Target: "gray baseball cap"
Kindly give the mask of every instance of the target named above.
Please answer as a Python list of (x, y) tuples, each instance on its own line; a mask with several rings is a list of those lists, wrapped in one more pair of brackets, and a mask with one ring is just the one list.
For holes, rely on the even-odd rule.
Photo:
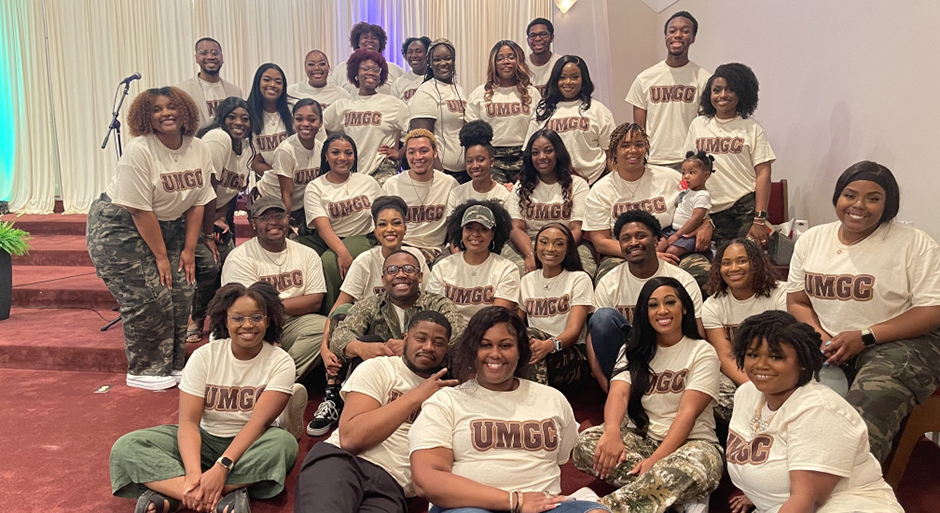
[(476, 222), (482, 225), (488, 229), (492, 229), (496, 223), (495, 217), (492, 211), (488, 207), (481, 205), (473, 205), (467, 208), (462, 218), (461, 225), (462, 227), (472, 222)]
[(255, 200), (252, 205), (250, 211), (250, 216), (252, 219), (256, 218), (262, 214), (267, 210), (272, 208), (276, 208), (286, 212), (286, 207), (280, 197), (274, 196), (262, 196)]

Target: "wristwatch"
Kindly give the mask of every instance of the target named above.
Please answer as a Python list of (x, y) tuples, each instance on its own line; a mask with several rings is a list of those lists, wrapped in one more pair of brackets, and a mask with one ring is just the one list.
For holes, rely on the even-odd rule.
[(215, 462), (225, 468), (230, 473), (233, 467), (234, 463), (231, 459), (223, 455)]
[(552, 352), (555, 353), (560, 352), (562, 349), (562, 343), (560, 339), (554, 336), (551, 336), (550, 339), (553, 342), (554, 348)]
[(757, 211), (754, 217), (756, 218), (763, 219), (767, 219), (768, 217), (768, 212), (766, 211)]
[(873, 333), (870, 328), (866, 328), (861, 331), (861, 338), (865, 347), (874, 346), (877, 342)]

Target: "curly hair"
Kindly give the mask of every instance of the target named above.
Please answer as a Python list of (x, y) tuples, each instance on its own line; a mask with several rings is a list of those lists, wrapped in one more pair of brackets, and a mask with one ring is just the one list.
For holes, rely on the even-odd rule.
[[(240, 98), (232, 96), (225, 99), (220, 102), (216, 108), (214, 117), (210, 124), (202, 128), (197, 132), (196, 137), (201, 138), (213, 129), (221, 129), (232, 138), (233, 151), (235, 151), (236, 141), (225, 124), (225, 120), (232, 112), (238, 108), (244, 108), (249, 116), (249, 129), (257, 123), (262, 123), (262, 121), (254, 119), (246, 101)], [(250, 163), (258, 153), (252, 137), (246, 137), (248, 145), (251, 151), (251, 158), (244, 160), (246, 168), (250, 170)]]
[(377, 88), (385, 84), (388, 78), (388, 65), (384, 57), (380, 53), (369, 50), (361, 49), (355, 51), (347, 61), (347, 78), (349, 82), (358, 88), (360, 86), (358, 76), (359, 69), (361, 63), (367, 60), (373, 60), (381, 69), (379, 82)]
[(536, 121), (541, 123), (551, 118), (555, 111), (559, 102), (564, 101), (564, 97), (560, 91), (558, 85), (564, 66), (569, 63), (574, 64), (579, 68), (582, 80), (582, 87), (578, 94), (581, 104), (579, 108), (579, 112), (588, 110), (591, 106), (592, 96), (595, 87), (591, 79), (587, 65), (583, 59), (574, 55), (564, 55), (557, 61), (553, 67), (545, 89), (545, 95), (540, 101), (536, 110)]
[(698, 162), (706, 172), (711, 173), (715, 172), (713, 164), (715, 157), (702, 150), (698, 150), (697, 152), (693, 151), (689, 151), (686, 153), (684, 162)]
[[(249, 108), (249, 113), (259, 120), (264, 120), (264, 98), (260, 89), (261, 79), (264, 72), (270, 69), (274, 69), (281, 75), (283, 88), (281, 94), (276, 101), (276, 109), (281, 119), (285, 126), (288, 137), (294, 134), (293, 126), (293, 122), (290, 109), (287, 99), (287, 79), (285, 74), (278, 64), (270, 63), (264, 63), (257, 69), (253, 79), (251, 89), (247, 101)], [(263, 132), (264, 125), (263, 121), (252, 125), (252, 133), (259, 135)]]
[(393, 210), (399, 213), (403, 219), (407, 219), (408, 206), (400, 196), (388, 196), (384, 195), (375, 198), (372, 203), (371, 210), (372, 217), (374, 222), (377, 221), (380, 213), (385, 210)]
[(358, 50), (361, 36), (368, 33), (374, 34), (379, 40), (379, 52), (384, 52), (387, 42), (387, 36), (384, 28), (376, 24), (371, 24), (365, 21), (360, 21), (353, 26), (351, 30), (349, 39), (350, 45), (353, 50)]
[(501, 323), (505, 323), (509, 333), (516, 337), (519, 359), (514, 374), (517, 377), (523, 378), (531, 356), (531, 349), (526, 327), (522, 320), (510, 310), (501, 306), (490, 306), (482, 309), (472, 316), (456, 346), (454, 358), (454, 365), (453, 374), (462, 383), (474, 377), (476, 373), (476, 365), (480, 344), (485, 333), (494, 326)]
[(551, 222), (544, 225), (537, 233), (535, 239), (535, 248), (534, 255), (537, 269), (542, 269), (543, 265), (538, 256), (537, 245), (538, 247), (538, 240), (542, 233), (548, 229), (552, 228), (560, 230), (566, 238), (566, 251), (565, 256), (561, 264), (561, 269), (573, 272), (583, 270), (582, 261), (578, 252), (577, 246), (572, 233), (569, 227), (563, 223), (555, 222)]
[(522, 105), (526, 106), (530, 105), (532, 101), (528, 91), (531, 80), (531, 72), (526, 62), (525, 54), (521, 47), (513, 41), (509, 40), (501, 40), (493, 46), (489, 55), (487, 67), (484, 98), (484, 102), (489, 103), (492, 99), (494, 93), (494, 89), (499, 86), (499, 78), (496, 69), (496, 58), (498, 53), (504, 46), (508, 46), (515, 54), (517, 63), (513, 75), (515, 86), (521, 98)]
[(351, 146), (354, 158), (350, 173), (356, 173), (358, 169), (358, 150), (355, 142), (353, 138), (343, 132), (334, 132), (329, 135), (322, 145), (321, 152), (320, 166), (318, 176), (326, 175), (331, 170), (327, 157), (329, 149), (334, 141), (341, 140), (348, 142)]
[(721, 263), (725, 253), (729, 247), (735, 244), (741, 245), (744, 249), (749, 262), (752, 279), (750, 286), (756, 296), (770, 297), (778, 285), (772, 269), (772, 264), (764, 251), (754, 242), (745, 238), (737, 238), (726, 242), (717, 249), (706, 283), (703, 287), (709, 296), (722, 297), (728, 293), (728, 285), (721, 275)]
[(200, 121), (199, 110), (192, 98), (184, 91), (176, 87), (149, 88), (142, 92), (134, 99), (129, 108), (126, 121), (129, 132), (134, 137), (154, 133), (152, 118), (154, 103), (157, 97), (162, 96), (168, 98), (170, 107), (175, 107), (177, 111), (176, 116), (181, 128), (182, 135), (193, 135), (197, 132)]
[(633, 223), (640, 223), (646, 225), (651, 231), (653, 236), (660, 239), (664, 237), (662, 227), (658, 219), (651, 214), (642, 210), (632, 209), (621, 213), (616, 220), (612, 232), (615, 239), (619, 239), (621, 231), (626, 224)]
[(523, 213), (531, 204), (531, 195), (536, 187), (540, 182), (539, 175), (532, 160), (532, 146), (538, 138), (543, 137), (549, 141), (555, 150), (556, 161), (555, 174), (562, 188), (564, 209), (571, 208), (573, 200), (573, 176), (582, 176), (571, 165), (571, 157), (562, 139), (553, 129), (542, 129), (533, 133), (523, 151), (523, 165), (518, 177), (519, 187), (518, 191), (520, 206)]
[(737, 114), (745, 119), (751, 116), (757, 108), (758, 103), (759, 83), (751, 68), (741, 63), (730, 63), (719, 66), (708, 80), (700, 101), (700, 112), (707, 117), (714, 117), (717, 112), (711, 101), (711, 92), (715, 79), (720, 78), (724, 79), (729, 89), (737, 94), (738, 102), (736, 109)]
[(430, 38), (426, 36), (422, 36), (418, 37), (413, 36), (407, 38), (403, 43), (401, 48), (401, 52), (402, 56), (406, 56), (408, 49), (412, 43), (417, 42), (421, 42), (426, 52), (431, 44)]
[(220, 288), (209, 303), (207, 309), (207, 315), (210, 320), (210, 331), (215, 339), (231, 338), (227, 326), (228, 310), (237, 299), (247, 296), (252, 299), (267, 316), (268, 326), (264, 336), (265, 341), (273, 344), (280, 342), (285, 316), (284, 306), (275, 287), (269, 283), (259, 281), (247, 287), (239, 283), (229, 283)]
[(623, 123), (615, 128), (611, 133), (608, 151), (612, 162), (615, 164), (617, 163), (617, 149), (624, 140), (631, 140), (638, 135), (644, 143), (646, 153), (644, 156), (644, 164), (647, 164), (648, 156), (650, 149), (650, 140), (648, 135), (643, 127), (636, 123)]
[(879, 226), (894, 219), (898, 213), (900, 204), (900, 193), (898, 184), (892, 172), (887, 167), (872, 161), (860, 161), (846, 169), (837, 180), (832, 198), (833, 207), (835, 207), (843, 191), (850, 183), (860, 180), (872, 181), (884, 189), (885, 193), (884, 211), (879, 221)]
[(418, 138), (427, 138), (432, 148), (435, 152), (438, 151), (438, 146), (436, 138), (433, 133), (425, 129), (417, 128), (409, 131), (404, 137), (402, 146), (407, 149), (408, 144), (410, 140)]
[(738, 368), (743, 370), (748, 350), (755, 342), (758, 349), (763, 342), (772, 353), (782, 353), (781, 344), (789, 344), (795, 351), (801, 369), (797, 384), (798, 387), (806, 384), (815, 377), (816, 379), (825, 359), (819, 348), (822, 342), (821, 335), (809, 325), (798, 321), (790, 314), (784, 311), (771, 310), (747, 318), (739, 326), (733, 342), (733, 352)]
[(493, 130), (490, 124), (483, 120), (476, 120), (465, 124), (460, 128), (459, 135), (460, 144), (466, 149), (479, 145), (485, 147), (491, 159), (494, 156), (495, 150), (491, 143), (493, 136)]
[(463, 233), (462, 218), (468, 207), (478, 205), (488, 208), (494, 215), (497, 224), (492, 228), (493, 238), (489, 247), (491, 253), (499, 254), (505, 244), (509, 240), (512, 224), (510, 215), (501, 202), (490, 200), (470, 200), (457, 206), (453, 212), (449, 215), (446, 221), (446, 237), (445, 244), (454, 244), (462, 250), (466, 249), (462, 240)]

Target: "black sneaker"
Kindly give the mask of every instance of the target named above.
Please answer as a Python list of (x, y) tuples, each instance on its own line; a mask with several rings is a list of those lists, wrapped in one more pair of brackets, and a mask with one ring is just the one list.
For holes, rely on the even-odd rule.
[(327, 386), (323, 400), (318, 407), (312, 421), (307, 425), (306, 430), (308, 435), (316, 437), (324, 435), (330, 430), (334, 423), (338, 422), (344, 403), (339, 394), (340, 387), (336, 384), (331, 386)]

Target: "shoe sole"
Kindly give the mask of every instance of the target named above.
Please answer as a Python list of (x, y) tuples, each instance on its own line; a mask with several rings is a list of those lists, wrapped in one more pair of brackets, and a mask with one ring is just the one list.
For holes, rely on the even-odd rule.
[(332, 423), (324, 428), (313, 429), (308, 426), (306, 429), (306, 433), (310, 436), (314, 437), (318, 437), (324, 435), (329, 432), (333, 425)]
[(288, 424), (287, 429), (296, 439), (300, 439), (304, 431), (304, 426), (303, 417), (308, 401), (308, 395), (306, 389), (301, 385), (295, 385), (292, 397), (290, 403), (290, 409), (288, 413)]
[(152, 381), (141, 381), (129, 376), (126, 379), (127, 386), (152, 391), (160, 391), (169, 389), (178, 385), (177, 381), (172, 377), (166, 377), (165, 380), (156, 382)]

